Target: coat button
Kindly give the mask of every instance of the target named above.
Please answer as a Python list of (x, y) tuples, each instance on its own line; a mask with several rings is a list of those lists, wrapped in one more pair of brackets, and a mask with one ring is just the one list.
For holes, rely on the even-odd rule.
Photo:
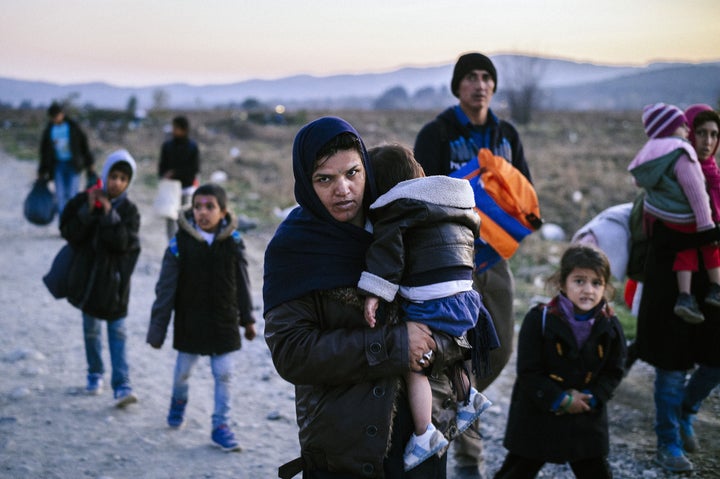
[(373, 465), (369, 463), (366, 463), (362, 465), (362, 471), (364, 475), (369, 477), (373, 476), (375, 469)]
[(373, 394), (376, 398), (380, 398), (384, 396), (385, 394), (385, 389), (381, 387), (377, 386), (373, 388)]
[(367, 436), (371, 437), (375, 437), (378, 433), (378, 429), (377, 427), (373, 425), (370, 425), (366, 427), (366, 432)]
[(454, 407), (455, 405), (455, 401), (451, 398), (446, 398), (443, 402), (442, 404), (442, 408), (445, 409), (450, 409)]
[(370, 345), (370, 350), (373, 354), (377, 354), (381, 352), (382, 350), (382, 345), (379, 343), (375, 342)]

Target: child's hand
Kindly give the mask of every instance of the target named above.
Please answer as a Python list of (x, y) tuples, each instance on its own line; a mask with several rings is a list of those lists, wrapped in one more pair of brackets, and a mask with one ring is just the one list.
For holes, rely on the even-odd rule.
[(244, 336), (247, 340), (251, 341), (255, 338), (257, 334), (255, 325), (256, 324), (252, 323), (245, 326), (244, 327), (245, 333), (244, 331)]
[(372, 296), (368, 296), (365, 301), (364, 310), (364, 316), (367, 323), (371, 328), (374, 328), (376, 324), (376, 314), (379, 304), (379, 298)]
[(568, 407), (565, 402), (563, 405), (563, 410), (568, 414), (579, 414), (587, 412), (591, 410), (590, 402), (592, 398), (592, 395), (580, 392), (574, 389), (569, 390), (565, 392), (572, 396), (572, 400)]

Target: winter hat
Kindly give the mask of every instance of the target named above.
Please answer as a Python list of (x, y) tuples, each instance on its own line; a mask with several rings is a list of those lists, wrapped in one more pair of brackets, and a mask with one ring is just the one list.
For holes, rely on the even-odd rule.
[(470, 72), (474, 70), (486, 70), (491, 76), (494, 83), (494, 93), (497, 89), (497, 73), (494, 64), (490, 58), (480, 53), (467, 53), (459, 57), (455, 66), (451, 83), (451, 90), (454, 96), (458, 97), (458, 91), (459, 85), (463, 78)]
[(672, 135), (680, 126), (689, 124), (682, 110), (672, 105), (668, 105), (663, 103), (657, 103), (653, 105), (648, 105), (644, 107), (642, 117), (644, 128), (646, 133), (649, 138), (663, 138)]

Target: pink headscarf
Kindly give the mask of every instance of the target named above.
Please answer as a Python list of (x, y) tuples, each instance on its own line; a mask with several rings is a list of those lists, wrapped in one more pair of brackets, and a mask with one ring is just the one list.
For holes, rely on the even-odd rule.
[[(707, 190), (710, 198), (713, 220), (716, 223), (720, 223), (720, 169), (717, 164), (714, 156), (718, 148), (717, 143), (715, 149), (708, 158), (698, 158), (704, 175), (706, 180)], [(697, 104), (691, 106), (684, 112), (690, 126), (689, 139), (693, 146), (695, 146), (696, 140), (694, 132), (693, 123), (696, 116), (703, 111), (713, 111), (711, 106), (703, 104)]]

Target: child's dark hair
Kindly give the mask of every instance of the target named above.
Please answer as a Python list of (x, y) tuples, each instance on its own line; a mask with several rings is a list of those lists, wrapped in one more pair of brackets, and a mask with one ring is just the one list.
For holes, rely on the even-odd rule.
[(197, 188), (193, 194), (192, 199), (192, 204), (194, 205), (195, 198), (198, 196), (211, 196), (215, 197), (219, 206), (221, 210), (227, 210), (227, 195), (225, 190), (220, 186), (216, 184), (212, 183), (207, 183)]
[(319, 149), (316, 156), (316, 168), (321, 166), (320, 160), (332, 156), (341, 151), (357, 151), (361, 158), (363, 157), (363, 149), (359, 138), (353, 134), (348, 132), (344, 132), (334, 137)]
[(548, 285), (560, 290), (573, 270), (578, 269), (587, 269), (596, 273), (603, 281), (605, 285), (605, 296), (609, 299), (614, 294), (614, 289), (610, 283), (611, 271), (609, 261), (605, 254), (597, 248), (585, 245), (571, 245), (564, 253), (560, 261), (560, 269), (548, 279)]
[(707, 122), (714, 122), (720, 129), (720, 115), (713, 110), (706, 110), (702, 111), (695, 116), (692, 127), (694, 130), (703, 124)]
[(176, 116), (172, 121), (172, 125), (177, 128), (184, 131), (189, 131), (190, 125), (188, 118), (184, 116)]
[(398, 144), (393, 144), (373, 148), (368, 152), (375, 177), (377, 192), (378, 196), (386, 193), (400, 182), (417, 178), (425, 177), (424, 171), (421, 165), (415, 160), (413, 152), (408, 147)]
[(131, 166), (128, 162), (124, 161), (119, 161), (113, 164), (108, 173), (112, 173), (113, 171), (117, 171), (127, 175), (129, 181), (131, 180), (133, 175), (133, 170)]
[(63, 107), (60, 103), (56, 102), (52, 102), (52, 103), (47, 110), (47, 113), (48, 117), (53, 118), (64, 111)]

